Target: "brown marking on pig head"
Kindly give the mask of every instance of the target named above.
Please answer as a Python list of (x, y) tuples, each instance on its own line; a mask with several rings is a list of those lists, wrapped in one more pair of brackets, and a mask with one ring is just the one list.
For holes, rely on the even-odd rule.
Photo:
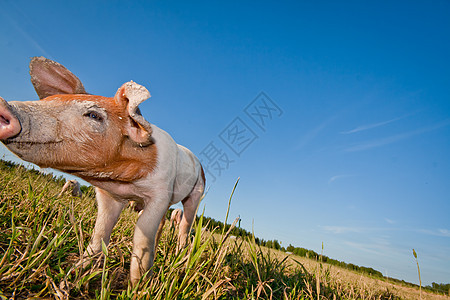
[[(137, 106), (131, 107), (135, 100), (128, 90), (142, 87), (134, 83), (126, 83), (119, 90), (114, 98), (110, 98), (91, 95), (56, 95), (45, 98), (39, 103), (48, 103), (53, 107), (61, 106), (63, 111), (59, 111), (63, 118), (57, 117), (58, 129), (57, 135), (59, 142), (51, 145), (53, 149), (51, 157), (44, 166), (58, 169), (76, 175), (89, 181), (102, 180), (109, 180), (130, 182), (143, 177), (153, 170), (156, 164), (157, 156), (156, 146), (153, 142), (151, 135), (151, 125), (137, 112)], [(141, 97), (140, 102), (146, 100)], [(141, 116), (141, 120), (135, 116)]]

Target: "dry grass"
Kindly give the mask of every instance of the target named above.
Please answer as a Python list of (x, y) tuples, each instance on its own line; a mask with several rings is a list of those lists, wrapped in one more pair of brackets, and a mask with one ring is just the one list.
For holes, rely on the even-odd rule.
[[(229, 239), (229, 232), (204, 231), (203, 217), (194, 226), (194, 233), (188, 246), (182, 251), (176, 252), (176, 233), (174, 229), (165, 228), (158, 248), (152, 277), (134, 289), (128, 285), (129, 265), (134, 225), (137, 215), (129, 210), (124, 211), (113, 233), (110, 245), (104, 248), (102, 256), (93, 259), (87, 270), (76, 266), (89, 240), (95, 220), (95, 202), (92, 189), (88, 189), (81, 200), (68, 195), (57, 196), (64, 182), (0, 161), (0, 299), (7, 299), (50, 299), (266, 299), (418, 299), (418, 291), (398, 286), (315, 261), (293, 256), (287, 257), (285, 253), (259, 247), (251, 240)], [(439, 299), (445, 297), (422, 293), (422, 299)]]
[[(440, 295), (425, 291), (420, 291), (419, 287), (411, 287), (388, 281), (388, 280), (369, 276), (361, 273), (325, 263), (316, 260), (298, 256), (278, 250), (261, 247), (263, 255), (272, 257), (276, 261), (284, 261), (286, 273), (293, 272), (300, 265), (305, 269), (304, 273), (314, 274), (317, 282), (326, 287), (333, 287), (331, 294), (327, 296), (322, 290), (320, 299), (334, 299), (334, 295), (346, 295), (345, 299), (437, 299), (450, 299), (449, 295)], [(237, 237), (236, 240), (228, 242), (230, 247), (241, 244), (247, 244), (244, 248), (248, 246), (247, 242)], [(307, 290), (317, 289), (317, 285), (313, 286), (310, 282), (304, 282)], [(243, 255), (249, 256), (248, 251), (242, 251)], [(317, 298), (310, 295), (310, 299)], [(338, 296), (337, 299), (342, 299)]]
[[(378, 278), (374, 278), (343, 268), (323, 263), (322, 269), (326, 269), (332, 281), (336, 282), (338, 286), (350, 288), (349, 293), (353, 290), (358, 289), (366, 291), (370, 295), (382, 294), (383, 292), (391, 294), (402, 299), (419, 299), (419, 288), (413, 288), (389, 282)], [(292, 262), (294, 260), (301, 262), (310, 272), (314, 272), (319, 268), (320, 270), (320, 263), (314, 260), (296, 256), (288, 258), (288, 262)], [(422, 299), (450, 299), (450, 296), (438, 295), (428, 292), (424, 292), (422, 289)], [(280, 258), (287, 255), (280, 251), (277, 251)]]

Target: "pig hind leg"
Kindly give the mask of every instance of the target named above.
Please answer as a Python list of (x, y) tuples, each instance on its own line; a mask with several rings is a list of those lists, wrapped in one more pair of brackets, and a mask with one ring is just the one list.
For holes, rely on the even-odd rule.
[(201, 177), (197, 182), (189, 196), (185, 198), (182, 202), (184, 211), (182, 217), (181, 221), (179, 225), (178, 241), (178, 245), (179, 249), (183, 248), (186, 244), (186, 241), (193, 222), (194, 221), (199, 204), (204, 191), (204, 182)]

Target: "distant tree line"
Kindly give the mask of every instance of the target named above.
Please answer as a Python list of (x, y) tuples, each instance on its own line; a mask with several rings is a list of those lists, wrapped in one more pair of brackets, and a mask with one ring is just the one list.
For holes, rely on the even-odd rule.
[(311, 259), (319, 260), (325, 263), (347, 269), (359, 272), (372, 276), (376, 277), (383, 278), (383, 274), (381, 272), (369, 267), (359, 266), (354, 264), (336, 260), (328, 257), (324, 255), (321, 255), (312, 250), (307, 249), (298, 247), (295, 247), (290, 244), (286, 249), (286, 251), (302, 257), (313, 258)]
[(450, 296), (450, 283), (448, 284), (444, 284), (442, 283), (440, 284), (433, 282), (431, 286), (427, 286), (427, 288), (431, 288), (431, 290), (436, 291), (440, 293), (447, 294)]
[[(360, 272), (376, 277), (383, 278), (383, 274), (380, 272), (372, 268), (359, 266), (349, 263), (342, 262), (317, 253), (315, 251), (299, 247), (295, 247), (291, 244), (286, 248), (281, 246), (281, 242), (275, 239), (273, 240), (266, 240), (256, 237), (255, 236), (255, 241), (258, 245), (273, 249), (291, 253), (298, 256), (319, 260), (319, 258), (322, 262), (337, 266), (351, 270)], [(207, 228), (210, 230), (217, 229), (222, 232), (224, 226), (223, 222), (214, 219), (209, 217), (204, 217), (203, 223), (207, 224)], [(231, 231), (232, 235), (243, 238), (251, 238), (253, 234), (245, 229), (238, 227), (234, 227)], [(225, 224), (225, 231), (229, 230), (231, 226), (230, 224)]]

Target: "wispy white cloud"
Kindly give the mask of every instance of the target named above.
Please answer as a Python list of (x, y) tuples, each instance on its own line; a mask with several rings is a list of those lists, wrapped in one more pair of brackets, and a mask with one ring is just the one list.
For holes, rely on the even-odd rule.
[(408, 138), (422, 134), (439, 129), (446, 126), (450, 125), (450, 118), (436, 124), (408, 132), (392, 136), (371, 141), (359, 144), (345, 149), (346, 152), (354, 152), (361, 151), (383, 146), (397, 142)]
[(399, 120), (404, 118), (407, 116), (402, 116), (400, 117), (394, 118), (389, 120), (371, 124), (369, 124), (358, 126), (355, 128), (351, 130), (341, 132), (341, 134), (350, 134), (359, 132), (375, 128), (380, 127)]
[(309, 131), (300, 139), (300, 141), (297, 146), (297, 149), (300, 149), (304, 147), (308, 144), (326, 128), (331, 123), (337, 118), (339, 114), (337, 114), (325, 120)]
[(395, 221), (388, 218), (385, 218), (385, 221), (390, 224), (395, 224), (396, 222)]
[(450, 230), (446, 229), (437, 229), (433, 230), (427, 229), (419, 229), (421, 230), (417, 230), (421, 233), (429, 235), (444, 237), (446, 237), (450, 238)]
[(356, 233), (360, 233), (364, 231), (365, 229), (366, 228), (355, 227), (337, 226), (328, 226), (324, 225), (326, 226), (319, 226), (324, 230), (330, 232), (334, 234), (342, 234), (351, 232)]
[(1, 13), (2, 11), (0, 8), (0, 12), (3, 18), (6, 18), (13, 28), (17, 31), (19, 35), (41, 53), (47, 57), (50, 57), (49, 53), (45, 49), (38, 41), (34, 36), (23, 29), (24, 25), (25, 24), (32, 28), (36, 31), (38, 31), (38, 26), (35, 25), (25, 13), (23, 13), (19, 6), (12, 1), (8, 4), (14, 13)]
[[(411, 228), (407, 229), (403, 228), (381, 227), (372, 227), (344, 226), (326, 225), (322, 225), (324, 226), (319, 226), (323, 231), (334, 234), (362, 233), (363, 234), (378, 232), (378, 233), (385, 232), (401, 231), (412, 232), (435, 236), (450, 238), (450, 230), (441, 228), (435, 229), (413, 229)], [(388, 218), (384, 218), (385, 221), (390, 224), (396, 224), (396, 221), (392, 220)]]
[(442, 236), (449, 237), (450, 237), (450, 230), (444, 229), (440, 229), (438, 230), (439, 234), (441, 234)]
[(358, 242), (350, 241), (343, 241), (343, 244), (347, 245), (347, 246), (357, 250), (378, 256), (386, 256), (393, 252), (393, 249), (388, 240), (378, 239), (380, 240), (373, 240), (362, 243)]
[(357, 175), (343, 174), (341, 175), (337, 175), (333, 176), (328, 180), (328, 184), (330, 184), (340, 179), (342, 179), (356, 176)]
[[(346, 226), (326, 225), (323, 225), (319, 226), (323, 231), (334, 234), (360, 233), (364, 234), (371, 233), (375, 233), (389, 232), (401, 230), (403, 229), (398, 228), (394, 228), (390, 226), (388, 227), (381, 226), (377, 227), (352, 226)], [(389, 220), (393, 224), (396, 222), (388, 219), (384, 219), (388, 222), (387, 220)]]

